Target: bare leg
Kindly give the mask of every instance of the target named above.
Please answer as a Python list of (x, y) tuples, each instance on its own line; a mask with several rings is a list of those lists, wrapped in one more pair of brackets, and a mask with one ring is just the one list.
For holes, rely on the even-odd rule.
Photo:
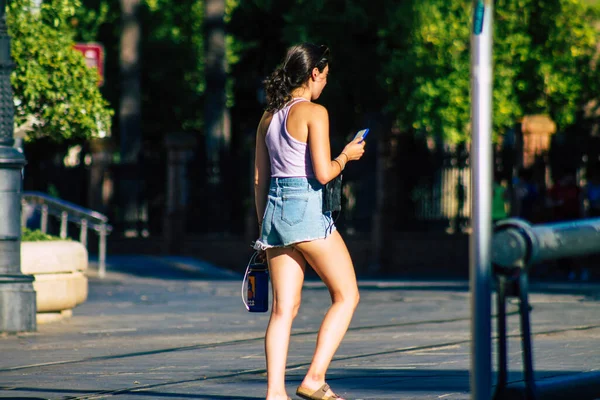
[[(328, 288), (333, 303), (325, 316), (318, 334), (315, 352), (310, 366), (301, 386), (308, 389), (318, 390), (325, 382), (325, 375), (331, 361), (347, 330), (359, 300), (358, 286), (352, 262), (346, 246), (339, 232), (335, 231), (326, 239), (300, 243), (296, 245), (309, 263), (321, 278)], [(334, 393), (328, 392), (327, 395), (331, 396)]]
[(273, 292), (273, 301), (271, 315), (265, 337), (265, 349), (267, 368), (267, 400), (288, 400), (285, 387), (285, 375), (287, 356), (290, 338), (292, 323), (299, 309), (306, 261), (300, 252), (291, 248), (275, 248), (267, 250), (267, 255)]

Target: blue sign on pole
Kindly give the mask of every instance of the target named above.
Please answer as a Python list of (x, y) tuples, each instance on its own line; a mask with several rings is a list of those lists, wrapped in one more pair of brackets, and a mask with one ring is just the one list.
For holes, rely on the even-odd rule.
[(473, 24), (473, 32), (476, 36), (482, 34), (485, 11), (485, 6), (483, 1), (478, 1), (475, 5), (474, 11)]

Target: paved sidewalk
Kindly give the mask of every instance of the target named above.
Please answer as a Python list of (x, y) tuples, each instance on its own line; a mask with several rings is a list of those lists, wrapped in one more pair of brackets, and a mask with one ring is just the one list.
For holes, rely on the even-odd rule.
[[(71, 399), (264, 399), (265, 376), (262, 340), (269, 314), (248, 314), (240, 301), (240, 278), (189, 259), (177, 259), (178, 267), (173, 269), (173, 259), (112, 258), (107, 277), (101, 281), (91, 270), (89, 299), (75, 310), (71, 319), (39, 326), (37, 333), (0, 336), (0, 398)], [(350, 329), (330, 368), (328, 379), (333, 388), (348, 399), (469, 399), (470, 327), (470, 296), (467, 282), (419, 281), (362, 281), (361, 302)], [(600, 285), (545, 285), (536, 287), (532, 296), (535, 364), (537, 379), (598, 369), (600, 355)], [(303, 304), (294, 326), (288, 361), (288, 392), (292, 397), (308, 366), (320, 321), (329, 301), (326, 289), (319, 281), (306, 282), (303, 294)], [(510, 381), (521, 380), (520, 345), (518, 337), (512, 337), (509, 344)], [(518, 334), (518, 316), (509, 316), (509, 334)], [(517, 310), (513, 303), (508, 311)]]

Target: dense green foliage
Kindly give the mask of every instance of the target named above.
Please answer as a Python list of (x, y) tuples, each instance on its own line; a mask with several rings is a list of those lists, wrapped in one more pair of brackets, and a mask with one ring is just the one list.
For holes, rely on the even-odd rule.
[[(401, 130), (419, 130), (455, 143), (468, 141), (470, 113), (470, 61), (471, 3), (436, 0), (397, 2), (389, 0), (307, 0), (292, 2), (261, 0), (238, 1), (227, 0), (229, 86), (228, 103), (233, 109), (233, 132), (250, 124), (260, 106), (257, 98), (262, 80), (280, 60), (287, 45), (306, 40), (330, 45), (333, 57), (329, 87), (321, 100), (330, 110), (334, 130), (344, 135), (361, 124), (368, 115), (388, 115)], [(574, 123), (578, 112), (598, 90), (597, 69), (591, 68), (597, 32), (593, 26), (595, 16), (581, 0), (500, 0), (495, 3), (494, 60), (494, 131), (497, 136), (525, 114), (547, 113), (562, 127)], [(160, 138), (166, 132), (178, 130), (201, 131), (203, 124), (204, 87), (203, 1), (144, 0), (140, 16), (143, 28), (142, 45), (143, 130), (148, 138)], [(107, 44), (108, 57), (106, 94), (113, 104), (118, 104), (118, 65), (119, 3), (102, 0), (84, 0), (84, 6), (74, 11), (78, 39), (89, 41), (99, 38)], [(61, 18), (70, 17), (67, 5), (75, 4), (70, 0), (54, 0), (46, 5), (57, 7)], [(23, 21), (36, 19), (29, 13), (21, 13)], [(14, 7), (27, 0), (13, 1)], [(71, 29), (62, 23), (61, 31)]]
[(142, 15), (142, 25), (144, 33), (142, 41), (142, 51), (144, 62), (142, 69), (143, 79), (142, 85), (145, 89), (144, 102), (143, 106), (144, 124), (148, 129), (155, 130), (154, 134), (161, 134), (178, 130), (199, 130), (202, 124), (204, 81), (204, 70), (202, 25), (203, 17), (203, 1), (189, 0), (176, 2), (169, 0), (147, 0)]
[(97, 87), (98, 77), (97, 72), (87, 67), (81, 53), (73, 49), (74, 30), (70, 22), (80, 4), (78, 0), (52, 0), (43, 2), (39, 10), (32, 9), (30, 0), (12, 0), (8, 6), (7, 21), (12, 39), (11, 46), (12, 57), (15, 63), (15, 69), (11, 78), (15, 97), (15, 125), (33, 124), (27, 138), (49, 137), (55, 140), (85, 138), (103, 134), (110, 131), (112, 113)]
[[(227, 101), (231, 131), (220, 157), (225, 212), (239, 229), (252, 192), (250, 179), (255, 132), (264, 104), (262, 81), (280, 62), (287, 47), (303, 40), (329, 45), (332, 55), (327, 89), (318, 100), (329, 110), (332, 150), (339, 151), (352, 132), (367, 126), (372, 129), (368, 147), (378, 151), (368, 151), (360, 165), (346, 169), (345, 177), (358, 199), (375, 197), (374, 171), (396, 174), (399, 182), (392, 182), (393, 190), (409, 193), (424, 175), (433, 175), (435, 161), (429, 160), (432, 136), (437, 144), (466, 144), (470, 137), (470, 47), (472, 2), (436, 0), (226, 0), (227, 43)], [(494, 134), (496, 139), (527, 114), (549, 114), (563, 131), (580, 122), (583, 107), (600, 94), (596, 51), (598, 14), (587, 8), (598, 0), (496, 0), (494, 12)], [(222, 229), (220, 213), (215, 213), (219, 227), (207, 223), (207, 203), (220, 201), (207, 195), (206, 183), (213, 178), (206, 164), (205, 110), (212, 98), (207, 94), (205, 52), (205, 0), (142, 0), (137, 18), (142, 30), (140, 49), (141, 125), (140, 172), (151, 221), (161, 221), (165, 203), (166, 159), (164, 136), (173, 132), (192, 132), (197, 138), (187, 176), (191, 183), (188, 200), (196, 219), (189, 229)], [(74, 118), (64, 119), (61, 107), (70, 102), (55, 104), (45, 98), (56, 99), (66, 86), (75, 94), (80, 93), (77, 84), (93, 80), (93, 76), (76, 77), (80, 67), (62, 66), (71, 59), (61, 53), (71, 40), (101, 42), (106, 48), (105, 83), (100, 92), (118, 111), (125, 79), (137, 81), (137, 76), (123, 76), (119, 63), (122, 27), (121, 0), (80, 0), (84, 7), (69, 9), (77, 0), (45, 0), (41, 19), (19, 8), (26, 0), (13, 0), (11, 15), (15, 58), (20, 69), (15, 72), (15, 89), (20, 102), (19, 123), (33, 111), (22, 111), (27, 104), (51, 115), (54, 125), (44, 130), (62, 137), (64, 129), (75, 130)], [(52, 74), (42, 74), (54, 53), (62, 55), (61, 66), (53, 66), (70, 72), (47, 83)], [(122, 129), (117, 112), (112, 121), (112, 141), (117, 153)], [(113, 178), (135, 179), (122, 169), (115, 168)], [(85, 127), (95, 126), (91, 121), (92, 112), (86, 112)], [(365, 210), (364, 220), (371, 219), (372, 202)], [(71, 24), (54, 23), (54, 14)], [(26, 39), (35, 42), (25, 55)]]
[[(593, 26), (595, 15), (583, 2), (576, 0), (500, 0), (495, 3), (494, 24), (494, 129), (496, 136), (526, 114), (549, 114), (561, 128), (574, 123), (577, 115), (587, 101), (598, 93), (599, 70), (592, 65), (598, 31)], [(441, 0), (424, 0), (409, 2), (390, 2), (386, 5), (387, 19), (382, 21), (380, 53), (383, 57), (389, 55), (382, 78), (390, 94), (388, 108), (403, 128), (412, 127), (455, 143), (469, 140), (469, 113), (471, 4), (467, 2), (449, 2)]]
[(44, 233), (38, 229), (33, 230), (28, 228), (23, 228), (21, 237), (21, 241), (39, 241), (62, 240), (68, 240), (66, 239), (62, 239), (56, 236)]
[(83, 0), (83, 4), (76, 8), (74, 14), (70, 20), (75, 32), (75, 40), (83, 42), (93, 42), (97, 41), (102, 25), (108, 22), (111, 15), (110, 0)]
[[(470, 114), (470, 47), (472, 6), (470, 2), (449, 2), (441, 0), (408, 1), (374, 0), (331, 1), (309, 0), (287, 3), (256, 0), (240, 3), (233, 13), (230, 28), (241, 49), (242, 73), (252, 76), (251, 83), (257, 87), (258, 76), (265, 76), (279, 60), (286, 46), (304, 40), (328, 44), (332, 50), (331, 80), (321, 100), (328, 106), (333, 125), (343, 132), (355, 127), (371, 113), (387, 114), (401, 130), (417, 130), (452, 143), (468, 142)], [(594, 23), (598, 16), (581, 0), (498, 0), (494, 12), (494, 133), (496, 137), (526, 114), (549, 114), (562, 128), (576, 122), (577, 116), (585, 104), (598, 93), (599, 71), (593, 64), (597, 33)]]
[[(204, 63), (203, 24), (204, 2), (195, 0), (142, 0), (138, 16), (142, 31), (140, 48), (142, 101), (142, 128), (144, 138), (152, 144), (161, 144), (163, 135), (169, 132), (182, 131), (199, 131), (203, 125)], [(79, 10), (78, 19), (82, 22), (77, 32), (77, 39), (84, 41), (96, 40), (104, 44), (106, 51), (106, 83), (102, 90), (108, 100), (117, 110), (120, 105), (120, 95), (119, 88), (121, 77), (119, 69), (121, 22), (120, 2), (103, 0), (82, 0), (84, 7)], [(118, 113), (114, 121), (113, 135), (118, 139), (119, 131)], [(101, 20), (90, 16), (102, 16)]]
[(426, 131), (432, 135), (444, 132), (447, 140), (457, 142), (464, 136), (464, 128), (469, 120), (469, 18), (470, 3), (466, 2), (458, 2), (426, 1), (403, 2), (398, 5), (388, 4), (390, 8), (379, 34), (381, 40), (379, 44), (380, 54), (388, 56), (384, 63), (384, 72), (380, 77), (389, 94), (388, 110), (394, 115), (397, 122), (403, 129), (413, 128)]
[[(262, 80), (281, 58), (285, 47), (296, 42), (307, 40), (330, 45), (333, 56), (330, 84), (321, 101), (330, 107), (334, 127), (345, 134), (356, 127), (370, 114), (388, 114), (402, 130), (414, 129), (455, 142), (469, 140), (469, 92), (471, 3), (436, 0), (397, 2), (389, 0), (307, 0), (292, 2), (227, 0), (229, 86), (228, 104), (235, 107), (234, 129), (246, 124), (259, 105), (256, 98)], [(108, 49), (107, 86), (103, 91), (113, 104), (118, 105), (118, 67), (119, 3), (103, 0), (83, 0), (83, 8), (77, 0), (53, 0), (43, 2), (39, 13), (28, 9), (29, 0), (15, 0), (10, 3), (8, 18), (13, 38), (12, 52), (17, 66), (13, 76), (17, 107), (17, 125), (33, 120), (37, 123), (31, 137), (86, 137), (110, 128), (110, 112), (95, 83), (97, 78), (85, 65), (80, 54), (70, 49), (74, 38), (84, 41), (102, 40)], [(494, 60), (494, 130), (497, 135), (525, 114), (548, 113), (563, 127), (575, 122), (578, 111), (598, 90), (598, 70), (591, 67), (597, 34), (592, 24), (598, 13), (590, 13), (588, 2), (577, 0), (498, 0), (495, 5)], [(201, 131), (203, 121), (204, 88), (203, 1), (144, 0), (140, 16), (143, 28), (142, 45), (143, 129), (149, 138), (160, 138), (165, 132), (178, 130)]]

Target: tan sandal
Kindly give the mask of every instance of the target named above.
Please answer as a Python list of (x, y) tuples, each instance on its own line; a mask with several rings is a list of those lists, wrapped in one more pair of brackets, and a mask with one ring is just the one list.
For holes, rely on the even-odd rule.
[(300, 386), (297, 388), (296, 395), (304, 399), (309, 400), (331, 400), (338, 399), (342, 398), (334, 393), (333, 396), (326, 396), (326, 393), (330, 390), (330, 386), (326, 383), (319, 388), (315, 391), (311, 393), (309, 389), (304, 388)]

